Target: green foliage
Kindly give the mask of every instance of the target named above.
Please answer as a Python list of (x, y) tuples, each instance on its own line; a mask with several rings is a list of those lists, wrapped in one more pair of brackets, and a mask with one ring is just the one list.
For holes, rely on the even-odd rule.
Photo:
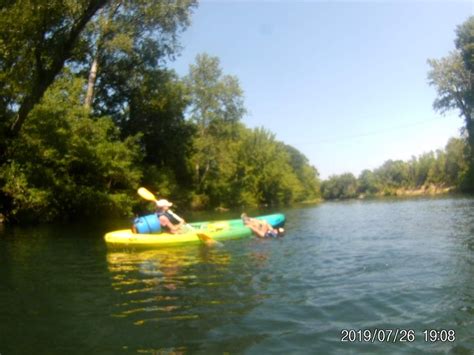
[(436, 150), (436, 156), (434, 161), (431, 165), (427, 175), (426, 182), (429, 184), (443, 185), (447, 180), (445, 175), (446, 167), (446, 156), (445, 152), (441, 150)]
[(168, 58), (173, 58), (179, 50), (178, 36), (189, 24), (191, 12), (196, 5), (196, 0), (168, 1), (127, 1), (111, 0), (89, 25), (82, 39), (89, 44), (88, 49), (84, 54), (85, 59), (80, 62), (83, 75), (89, 74), (89, 69), (95, 59), (97, 66), (97, 76), (93, 83), (95, 87), (93, 107), (95, 114), (112, 116), (117, 122), (132, 119), (128, 108), (132, 99), (130, 95), (136, 99), (138, 93), (143, 93), (142, 85), (151, 85), (150, 79), (168, 82), (167, 71), (160, 76), (159, 71), (163, 70), (163, 65)]
[(188, 157), (192, 154), (193, 144), (193, 138), (195, 131), (195, 126), (184, 119), (184, 112), (189, 103), (186, 85), (177, 78), (174, 72), (158, 70), (149, 72), (141, 79), (143, 83), (129, 94), (129, 119), (118, 122), (124, 137), (131, 136), (141, 133), (141, 142), (145, 155), (144, 163), (148, 166), (153, 166), (161, 170), (166, 170), (168, 174), (172, 174), (174, 179), (181, 184), (185, 184), (192, 178), (188, 165)]
[(408, 184), (408, 180), (409, 174), (408, 165), (404, 162), (400, 160), (394, 161), (388, 160), (379, 168), (375, 170), (375, 173), (380, 180), (384, 181), (387, 186), (391, 188), (397, 188)]
[(466, 173), (468, 169), (468, 161), (466, 155), (467, 144), (463, 140), (459, 139), (451, 138), (446, 146), (445, 170), (445, 174), (446, 180), (449, 185), (461, 186), (465, 177)]
[(474, 16), (470, 16), (465, 22), (458, 27), (456, 32), (457, 36), (455, 43), (457, 49), (461, 52), (466, 69), (473, 73), (474, 71)]
[(474, 83), (474, 16), (471, 16), (461, 25), (456, 29), (457, 37), (455, 41), (456, 46), (456, 50), (446, 57), (436, 60), (428, 60), (431, 69), (428, 75), (430, 84), (436, 87), (438, 95), (434, 103), (434, 108), (442, 112), (455, 109), (459, 110), (460, 116), (464, 118), (465, 126), (465, 131), (469, 147), (467, 151), (470, 152), (468, 160), (469, 170), (465, 177), (462, 185), (465, 189), (474, 190)]
[(285, 146), (281, 143), (275, 140), (274, 135), (263, 128), (258, 128), (244, 133), (242, 143), (239, 148), (236, 173), (233, 177), (233, 184), (235, 190), (239, 191), (239, 195), (236, 200), (239, 204), (244, 205), (265, 204), (270, 205), (291, 203), (302, 197), (303, 185), (298, 179), (290, 164), (290, 156)]
[(460, 116), (464, 116), (465, 120), (469, 119), (471, 113), (469, 109), (472, 104), (469, 99), (472, 88), (472, 74), (465, 67), (461, 54), (457, 50), (448, 56), (438, 60), (432, 59), (428, 60), (431, 69), (428, 75), (430, 85), (436, 86), (438, 96), (435, 100), (433, 106), (435, 109), (443, 113), (453, 109), (460, 109)]
[(196, 64), (190, 65), (190, 71), (186, 79), (191, 97), (190, 119), (196, 123), (198, 127), (198, 134), (204, 137), (210, 135), (232, 135), (233, 125), (231, 124), (239, 122), (246, 112), (243, 100), (243, 92), (236, 77), (228, 75), (223, 75), (218, 57), (212, 57), (206, 54), (201, 54), (196, 57)]
[[(48, 88), (63, 68), (65, 62), (73, 56), (74, 48), (81, 33), (88, 22), (101, 7), (105, 4), (107, 0), (94, 0), (64, 1), (54, 0), (43, 2), (27, 0), (13, 2), (3, 5), (0, 14), (0, 112), (2, 127), (1, 134), (3, 135), (1, 143), (5, 143), (7, 138), (12, 139), (16, 137), (30, 112), (41, 99)], [(0, 163), (6, 162), (7, 156), (2, 154)]]
[(296, 175), (296, 176), (302, 185), (302, 189), (300, 191), (300, 195), (295, 196), (297, 201), (312, 201), (320, 198), (320, 186), (319, 173), (317, 169), (309, 164), (308, 158), (295, 148), (289, 145), (283, 146), (289, 155), (289, 162), (291, 169)]
[(1, 168), (1, 178), (5, 181), (2, 192), (11, 198), (13, 206), (8, 218), (22, 220), (29, 219), (46, 221), (61, 217), (65, 218), (83, 215), (99, 215), (113, 213), (129, 213), (131, 209), (128, 196), (130, 189), (137, 187), (142, 173), (136, 167), (136, 162), (140, 157), (136, 138), (131, 137), (123, 142), (119, 141), (119, 132), (111, 120), (107, 118), (96, 120), (89, 118), (79, 100), (83, 82), (66, 75), (56, 82), (47, 92), (42, 101), (31, 113), (30, 120), (26, 122), (20, 135), (12, 147), (12, 161)]
[(347, 199), (357, 197), (357, 191), (358, 189), (357, 180), (352, 173), (345, 173), (343, 174), (330, 176), (328, 180), (323, 181), (321, 185), (321, 193), (324, 199)]
[(294, 148), (277, 141), (272, 133), (263, 128), (251, 130), (239, 123), (246, 111), (243, 102), (243, 92), (236, 77), (223, 74), (218, 58), (203, 54), (197, 56), (196, 63), (190, 66), (190, 71), (186, 79), (191, 102), (189, 110), (189, 119), (197, 126), (193, 142), (194, 151), (189, 160), (190, 166), (193, 171), (193, 186), (195, 192), (192, 196), (192, 204), (199, 207), (210, 206), (251, 206), (285, 204), (319, 197), (319, 183), (317, 170), (308, 164), (307, 158)]
[[(0, 177), (4, 182), (2, 192), (8, 197), (10, 197), (9, 201), (7, 217), (11, 218), (14, 217), (24, 220), (27, 218), (20, 218), (27, 215), (26, 211), (30, 211), (42, 216), (47, 220), (57, 217), (54, 212), (48, 208), (49, 201), (51, 200), (51, 193), (41, 189), (29, 187), (27, 173), (25, 167), (13, 161), (6, 165), (4, 165), (0, 171)], [(7, 206), (1, 206), (4, 208)]]
[(377, 193), (380, 189), (379, 184), (378, 184), (376, 175), (370, 170), (367, 169), (362, 171), (358, 178), (358, 193), (371, 195)]
[[(130, 210), (131, 201), (128, 195), (138, 184), (142, 173), (136, 162), (143, 153), (150, 168), (146, 172), (160, 170), (166, 181), (173, 185), (177, 179), (183, 183), (188, 174), (187, 159), (193, 128), (184, 121), (183, 114), (188, 101), (184, 86), (174, 74), (159, 67), (166, 58), (172, 58), (179, 49), (178, 35), (189, 23), (189, 16), (196, 2), (192, 0), (169, 2), (82, 0), (73, 2), (53, 1), (43, 4), (27, 1), (9, 3), (0, 14), (0, 112), (1, 116), (0, 135), (0, 191), (2, 212), (22, 221), (28, 215), (35, 219), (50, 220), (60, 215), (81, 213), (96, 214), (95, 210), (123, 212)], [(63, 69), (67, 59), (67, 72), (85, 75), (93, 59), (98, 67), (97, 79), (90, 82), (95, 87), (94, 120), (87, 117), (90, 111), (82, 109), (84, 82), (69, 74), (62, 76), (59, 86), (51, 90), (51, 85)], [(121, 133), (114, 122), (105, 116), (111, 116), (120, 125)], [(38, 213), (40, 204), (44, 210)], [(47, 97), (42, 97), (48, 88)]]
[(196, 56), (196, 64), (190, 65), (190, 71), (185, 80), (187, 84), (191, 101), (190, 112), (190, 119), (198, 128), (193, 142), (194, 152), (189, 162), (194, 172), (193, 182), (195, 189), (198, 194), (206, 193), (214, 201), (229, 193), (221, 182), (227, 180), (228, 175), (232, 172), (235, 150), (229, 149), (236, 144), (241, 129), (238, 123), (246, 112), (243, 103), (243, 93), (239, 85), (237, 78), (223, 74), (219, 64), (218, 58), (204, 54)]
[[(196, 4), (195, 0), (165, 2), (149, 1), (122, 2), (113, 0), (109, 2), (89, 25), (83, 37), (84, 41), (90, 44), (85, 54), (84, 64), (79, 72), (83, 75), (89, 74), (88, 95), (93, 93), (92, 113), (97, 116), (109, 115), (120, 128), (122, 139), (140, 134), (141, 138), (139, 144), (144, 155), (143, 166), (144, 177), (143, 182), (161, 194), (171, 194), (178, 199), (183, 199), (189, 189), (183, 188), (190, 180), (188, 158), (191, 153), (194, 125), (184, 120), (184, 113), (189, 103), (187, 88), (174, 72), (163, 67), (167, 59), (173, 58), (179, 50), (178, 36), (189, 24), (189, 17)], [(95, 64), (98, 77), (93, 78), (88, 70)]]
[(412, 167), (411, 171), (415, 173), (414, 178), (412, 186), (417, 187), (423, 186), (427, 180), (430, 170), (435, 163), (435, 156), (433, 152), (429, 152), (421, 155), (418, 159), (414, 159), (412, 162)]
[(437, 149), (436, 153), (432, 152), (425, 153), (406, 162), (399, 160), (395, 161), (391, 160), (386, 161), (382, 166), (372, 171), (367, 169), (361, 172), (357, 180), (350, 174), (332, 176), (321, 184), (321, 192), (324, 199), (338, 199), (353, 198), (360, 194), (365, 195), (396, 195), (398, 190), (423, 189), (430, 186), (463, 188), (468, 182), (468, 156), (467, 152), (468, 146), (464, 139), (456, 138), (451, 138), (443, 151)]
[(219, 206), (278, 204), (319, 198), (318, 172), (298, 150), (275, 140), (274, 135), (265, 129), (250, 130), (240, 122), (245, 112), (243, 92), (236, 77), (223, 74), (218, 58), (204, 54), (198, 56), (187, 77), (183, 79), (164, 67), (168, 59), (173, 59), (179, 50), (178, 35), (188, 26), (191, 13), (196, 4), (195, 0), (163, 2), (106, 0), (51, 1), (46, 4), (27, 0), (5, 4), (0, 14), (0, 210), (11, 221), (44, 221), (88, 215), (129, 214), (135, 206), (134, 190), (141, 185), (146, 185), (160, 196), (196, 208)]

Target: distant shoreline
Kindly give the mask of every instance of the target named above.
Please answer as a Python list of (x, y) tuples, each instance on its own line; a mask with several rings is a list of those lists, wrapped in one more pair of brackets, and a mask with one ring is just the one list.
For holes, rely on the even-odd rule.
[(406, 188), (388, 189), (384, 191), (374, 194), (368, 194), (366, 195), (362, 194), (357, 198), (384, 197), (407, 197), (414, 196), (412, 197), (421, 196), (428, 196), (441, 195), (459, 192), (458, 188), (454, 186), (446, 186), (440, 185), (430, 184), (417, 188)]
[(321, 199), (318, 201), (311, 201), (303, 202), (303, 204), (313, 204), (324, 202), (340, 201), (359, 200), (381, 199), (388, 198), (399, 198), (422, 197), (437, 196), (458, 194), (460, 193), (469, 195), (469, 193), (461, 192), (457, 186), (446, 186), (431, 184), (416, 188), (394, 188), (372, 194), (359, 194), (358, 196), (349, 198), (325, 199)]

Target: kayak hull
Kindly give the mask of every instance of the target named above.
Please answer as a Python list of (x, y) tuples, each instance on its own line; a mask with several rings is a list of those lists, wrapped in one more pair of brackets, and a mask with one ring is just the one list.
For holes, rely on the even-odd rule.
[[(186, 232), (179, 234), (164, 233), (150, 234), (141, 234), (133, 233), (131, 229), (126, 229), (110, 232), (105, 234), (104, 238), (107, 244), (111, 246), (162, 246), (178, 244), (200, 243), (197, 233), (203, 233), (218, 241), (250, 237), (252, 234), (251, 228), (246, 227), (240, 219), (233, 220), (200, 222), (191, 223)], [(257, 219), (264, 220), (276, 228), (284, 226), (285, 220), (285, 216), (282, 214), (275, 214), (257, 217)]]

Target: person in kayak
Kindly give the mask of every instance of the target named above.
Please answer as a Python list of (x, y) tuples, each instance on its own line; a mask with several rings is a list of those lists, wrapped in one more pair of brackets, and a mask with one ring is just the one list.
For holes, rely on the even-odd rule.
[(182, 226), (186, 223), (184, 219), (178, 216), (171, 211), (170, 208), (173, 204), (165, 199), (161, 199), (156, 201), (157, 208), (156, 213), (160, 223), (161, 227), (163, 227), (169, 232), (173, 234), (177, 234), (182, 232)]
[(243, 223), (253, 231), (258, 237), (263, 238), (275, 238), (282, 235), (284, 232), (284, 228), (275, 228), (266, 221), (248, 217), (244, 212), (241, 216)]

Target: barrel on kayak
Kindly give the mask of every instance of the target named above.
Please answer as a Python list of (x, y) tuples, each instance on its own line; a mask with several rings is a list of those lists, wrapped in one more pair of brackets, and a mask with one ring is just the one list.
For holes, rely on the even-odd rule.
[(134, 220), (134, 230), (139, 234), (148, 234), (157, 233), (161, 231), (161, 226), (158, 218), (156, 214), (151, 214), (145, 216), (139, 217)]

